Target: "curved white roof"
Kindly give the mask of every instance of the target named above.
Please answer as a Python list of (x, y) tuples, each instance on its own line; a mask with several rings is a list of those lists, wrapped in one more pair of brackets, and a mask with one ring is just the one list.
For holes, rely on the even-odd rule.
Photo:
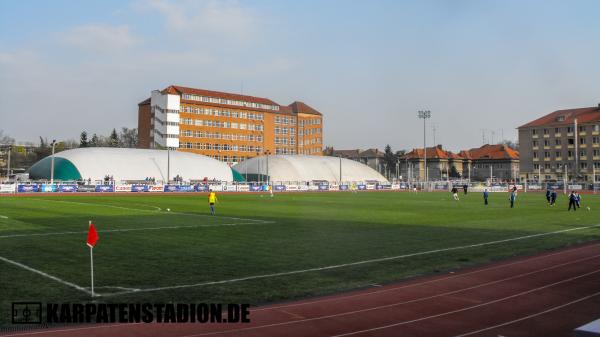
[(103, 179), (105, 175), (112, 175), (115, 181), (126, 180), (142, 180), (148, 177), (153, 177), (157, 180), (167, 181), (167, 166), (169, 161), (169, 174), (171, 179), (177, 175), (181, 176), (184, 180), (196, 179), (200, 180), (205, 178), (226, 181), (233, 181), (232, 171), (227, 164), (206, 156), (191, 153), (175, 151), (157, 150), (148, 149), (114, 148), (90, 147), (63, 151), (55, 154), (55, 157), (69, 160), (77, 169), (84, 180), (91, 178), (92, 180)]
[[(336, 157), (322, 156), (298, 155), (272, 155), (268, 157), (268, 174), (272, 182), (301, 181), (305, 181), (322, 180), (332, 182), (338, 182), (340, 179), (340, 158)], [(388, 182), (385, 177), (373, 169), (359, 162), (342, 158), (341, 161), (341, 181), (346, 182), (373, 181)], [(267, 175), (267, 156), (262, 156), (249, 159), (232, 167), (243, 176), (246, 174), (255, 176), (258, 175)]]

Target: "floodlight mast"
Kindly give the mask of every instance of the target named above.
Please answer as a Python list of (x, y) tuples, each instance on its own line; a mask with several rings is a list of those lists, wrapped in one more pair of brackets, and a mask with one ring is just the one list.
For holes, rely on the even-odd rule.
[[(426, 142), (426, 120), (430, 118), (431, 118), (431, 111), (427, 110), (422, 110), (418, 111), (418, 118), (423, 119), (423, 128), (424, 150), (424, 171), (425, 185), (427, 186), (428, 184), (428, 176), (427, 163)], [(428, 189), (427, 187), (425, 188)]]

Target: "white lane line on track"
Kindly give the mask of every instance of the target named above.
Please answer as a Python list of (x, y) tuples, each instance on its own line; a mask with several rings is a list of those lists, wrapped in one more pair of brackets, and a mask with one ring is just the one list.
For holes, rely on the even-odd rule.
[(589, 299), (600, 295), (600, 292), (596, 292), (596, 293), (583, 297), (573, 301), (557, 306), (551, 308), (537, 313), (526, 316), (520, 318), (482, 329), (455, 336), (456, 337), (461, 337), (475, 334), (509, 325), (523, 321), (532, 318), (546, 314), (563, 308)]
[[(260, 223), (252, 222), (231, 223), (209, 224), (191, 225), (169, 226), (149, 227), (116, 229), (96, 230), (100, 233), (123, 232), (155, 230), (176, 229), (201, 228), (220, 227), (229, 227), (247, 225), (259, 225), (275, 223), (274, 221), (265, 221)], [(4, 235), (0, 235), (0, 239), (7, 238), (41, 236), (70, 235), (71, 234), (85, 234), (89, 231), (66, 231), (64, 232), (38, 233), (12, 234)]]
[[(461, 250), (514, 241), (574, 231), (593, 228), (600, 227), (600, 224), (593, 225), (573, 228), (550, 232), (540, 233), (506, 239), (454, 247), (444, 248), (433, 250), (406, 254), (395, 256), (372, 259), (364, 260), (341, 264), (297, 270), (259, 275), (255, 275), (231, 279), (190, 284), (141, 289), (137, 292), (149, 292), (166, 290), (187, 288), (231, 283), (252, 280), (293, 275), (310, 272), (330, 270), (359, 265), (388, 261), (418, 256), (450, 251)], [(120, 293), (115, 293), (110, 296), (113, 296), (130, 293), (131, 292), (124, 292)]]
[(594, 244), (575, 248), (572, 248), (566, 251), (561, 251), (545, 255), (527, 258), (523, 260), (503, 264), (491, 267), (479, 269), (469, 272), (457, 274), (445, 277), (442, 277), (431, 280), (413, 283), (405, 285), (366, 292), (344, 296), (336, 296), (329, 298), (325, 298), (298, 303), (293, 303), (275, 306), (266, 306), (253, 309), (253, 312), (260, 311), (293, 307), (309, 305), (319, 303), (340, 301), (358, 297), (374, 295), (382, 293), (390, 292), (423, 285), (434, 283), (476, 274), (487, 271), (499, 269), (519, 264), (527, 263), (531, 261), (555, 256), (575, 251), (600, 245), (600, 244)]
[(69, 287), (76, 289), (85, 293), (91, 295), (91, 291), (90, 291), (85, 288), (68, 281), (64, 280), (60, 278), (46, 273), (18, 262), (14, 261), (4, 257), (0, 256), (0, 260), (13, 265), (42, 276), (53, 280)]
[(569, 282), (600, 272), (600, 269), (576, 276), (546, 285), (508, 296), (498, 299), (467, 307), (438, 314), (423, 317), (411, 320), (386, 325), (368, 329), (360, 330), (332, 336), (333, 337), (339, 337), (353, 335), (385, 329), (413, 323), (435, 318), (441, 317), (482, 307), (487, 306), (521, 296), (552, 287), (560, 284)]
[(542, 272), (563, 267), (567, 265), (576, 263), (600, 257), (600, 254), (593, 256), (580, 259), (529, 272), (516, 275), (502, 279), (479, 284), (474, 286), (464, 288), (434, 295), (420, 298), (373, 307), (334, 314), (298, 320), (275, 323), (239, 329), (233, 329), (224, 331), (194, 335), (184, 336), (187, 337), (226, 333), (241, 332), (265, 328), (290, 325), (346, 316), (377, 310), (389, 308), (402, 305), (420, 302), (433, 299), (451, 295), (492, 285), (507, 281), (516, 279)]

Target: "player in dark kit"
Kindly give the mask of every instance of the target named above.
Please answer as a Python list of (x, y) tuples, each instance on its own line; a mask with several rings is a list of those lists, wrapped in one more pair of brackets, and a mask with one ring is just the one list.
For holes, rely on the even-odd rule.
[(548, 205), (550, 205), (551, 201), (551, 192), (549, 188), (546, 191), (546, 197)]
[(577, 197), (574, 191), (573, 190), (569, 196), (569, 206), (568, 211), (570, 211), (572, 207), (575, 212), (577, 209)]

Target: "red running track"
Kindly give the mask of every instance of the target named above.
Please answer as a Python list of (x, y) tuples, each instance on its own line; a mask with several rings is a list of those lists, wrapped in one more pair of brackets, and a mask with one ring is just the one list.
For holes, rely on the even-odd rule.
[(572, 248), (458, 271), (432, 277), (424, 277), (385, 286), (295, 302), (259, 307), (251, 310), (251, 324), (132, 324), (100, 325), (42, 330), (11, 334), (5, 336), (50, 336), (54, 337), (77, 336), (132, 336), (136, 337), (155, 336), (179, 337), (208, 336), (469, 336), (570, 336), (574, 328), (600, 317), (600, 242)]

